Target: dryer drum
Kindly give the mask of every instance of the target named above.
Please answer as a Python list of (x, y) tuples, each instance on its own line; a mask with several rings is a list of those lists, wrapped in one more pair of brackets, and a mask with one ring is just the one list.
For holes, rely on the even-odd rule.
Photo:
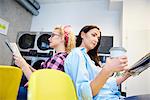
[(26, 34), (22, 35), (19, 39), (19, 46), (21, 49), (25, 49), (32, 48), (34, 47), (35, 35)]
[(51, 36), (48, 34), (44, 34), (40, 36), (37, 41), (37, 45), (40, 50), (46, 50), (50, 49), (49, 44), (48, 38)]

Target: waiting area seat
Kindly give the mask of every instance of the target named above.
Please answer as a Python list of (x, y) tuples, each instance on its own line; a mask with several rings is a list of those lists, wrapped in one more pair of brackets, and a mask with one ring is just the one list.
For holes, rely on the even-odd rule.
[(22, 75), (22, 70), (19, 68), (12, 66), (0, 65), (0, 100), (16, 100), (17, 98), (18, 91)]
[(74, 86), (74, 85), (70, 77), (65, 73), (58, 70), (50, 69), (42, 69), (37, 71), (36, 71), (31, 75), (28, 86), (28, 100), (77, 100), (76, 92)]

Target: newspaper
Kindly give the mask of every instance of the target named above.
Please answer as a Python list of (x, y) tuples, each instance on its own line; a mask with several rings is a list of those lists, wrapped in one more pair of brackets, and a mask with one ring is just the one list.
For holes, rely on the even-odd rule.
[(5, 42), (8, 47), (12, 53), (18, 56), (21, 56), (21, 54), (18, 48), (16, 43), (13, 43), (8, 40), (5, 40)]
[(143, 57), (130, 67), (130, 69), (128, 70), (131, 74), (132, 75), (138, 75), (145, 70), (150, 67), (150, 53), (148, 53)]

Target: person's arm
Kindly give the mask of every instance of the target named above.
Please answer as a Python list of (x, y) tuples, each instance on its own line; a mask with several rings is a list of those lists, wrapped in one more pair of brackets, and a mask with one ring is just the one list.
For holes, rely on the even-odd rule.
[(65, 67), (65, 72), (70, 76), (73, 81), (76, 88), (76, 92), (79, 100), (91, 100), (93, 96), (92, 95), (90, 84), (90, 76), (91, 76), (88, 71), (85, 63), (85, 59), (84, 59), (83, 55), (79, 49), (76, 49), (74, 50), (70, 53), (69, 54), (65, 60), (64, 69)]
[(101, 70), (101, 71), (96, 77), (95, 79), (91, 81), (90, 85), (92, 90), (92, 94), (93, 96), (97, 95), (100, 90), (104, 85), (109, 77), (111, 72), (113, 72), (111, 70), (105, 67)]
[(35, 69), (31, 66), (28, 67), (30, 68), (32, 72), (36, 71), (36, 69)]
[(101, 88), (103, 87), (110, 75), (111, 74), (114, 72), (122, 71), (126, 68), (124, 67), (127, 67), (127, 58), (125, 57), (122, 57), (118, 58), (114, 58), (112, 59), (108, 58), (104, 67), (101, 71), (96, 77), (94, 80), (92, 80), (90, 84), (92, 91), (93, 96), (97, 95)]
[(30, 79), (30, 74), (31, 76), (32, 72), (30, 68), (31, 67), (25, 60), (22, 56), (20, 56), (13, 54), (15, 62), (16, 65), (21, 68), (25, 75), (28, 80)]

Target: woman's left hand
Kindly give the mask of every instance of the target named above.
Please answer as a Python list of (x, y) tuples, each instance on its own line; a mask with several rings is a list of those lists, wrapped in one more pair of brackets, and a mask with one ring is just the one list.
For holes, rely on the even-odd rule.
[(133, 75), (127, 70), (130, 68), (126, 68), (125, 73), (124, 71), (123, 76), (117, 77), (117, 79), (116, 80), (118, 85), (120, 85), (122, 83), (131, 76)]
[(126, 79), (131, 76), (133, 75), (127, 70), (123, 73), (123, 74)]

